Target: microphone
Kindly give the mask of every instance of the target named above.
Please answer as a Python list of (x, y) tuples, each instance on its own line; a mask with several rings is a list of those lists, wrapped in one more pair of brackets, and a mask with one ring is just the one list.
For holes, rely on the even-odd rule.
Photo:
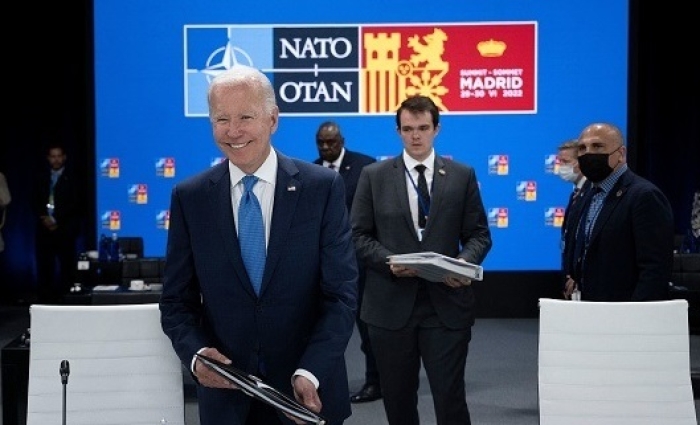
[(66, 425), (66, 410), (67, 412), (66, 403), (66, 392), (68, 380), (68, 377), (70, 373), (70, 368), (68, 360), (62, 360), (60, 365), (59, 372), (60, 373), (63, 390), (62, 399), (62, 425)]
[(63, 384), (67, 384), (68, 380), (68, 377), (70, 373), (70, 368), (69, 361), (67, 360), (62, 360), (60, 366), (59, 373), (60, 371), (61, 381)]

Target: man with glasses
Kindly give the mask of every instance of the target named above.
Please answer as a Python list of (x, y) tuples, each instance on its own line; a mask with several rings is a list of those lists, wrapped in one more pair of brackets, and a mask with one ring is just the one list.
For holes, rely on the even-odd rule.
[(594, 301), (647, 301), (668, 299), (673, 257), (674, 224), (671, 207), (666, 197), (654, 184), (632, 172), (626, 162), (626, 149), (621, 129), (609, 123), (594, 123), (584, 129), (578, 139), (578, 161), (581, 172), (591, 183), (591, 189), (586, 191), (582, 199), (572, 206), (567, 218), (564, 257), (564, 271), (567, 276), (564, 286), (564, 296), (570, 296), (575, 289), (581, 291), (581, 300)]

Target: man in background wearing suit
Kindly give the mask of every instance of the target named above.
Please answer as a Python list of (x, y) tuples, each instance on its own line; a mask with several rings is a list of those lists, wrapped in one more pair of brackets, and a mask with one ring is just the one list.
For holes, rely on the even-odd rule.
[(465, 370), (472, 325), (475, 320), (475, 301), (470, 279), (451, 275), (441, 283), (430, 282), (416, 276), (416, 269), (387, 264), (388, 255), (430, 251), (478, 264), (484, 260), (492, 245), (491, 236), (474, 168), (437, 155), (434, 149), (434, 140), (440, 129), (438, 108), (429, 97), (415, 96), (403, 101), (396, 114), (397, 132), (403, 143), (403, 152), (396, 157), (366, 166), (361, 173), (351, 212), (353, 237), (359, 258), (367, 268), (366, 288), (360, 315), (367, 324), (381, 379), (384, 407), (390, 425), (418, 425), (417, 392), (422, 361), (429, 381), (438, 425), (470, 424), (470, 416), (466, 401)]
[[(201, 425), (277, 425), (293, 423), (289, 418), (236, 389), (195, 358), (197, 352), (256, 375), (299, 401), (328, 420), (329, 425), (339, 425), (351, 414), (346, 366), (344, 354), (354, 328), (357, 288), (357, 269), (342, 179), (337, 173), (302, 160), (289, 158), (271, 147), (271, 138), (278, 126), (279, 111), (273, 86), (266, 76), (254, 68), (237, 65), (215, 77), (208, 91), (209, 111), (215, 143), (228, 160), (177, 184), (172, 191), (163, 293), (160, 302), (162, 328), (172, 342), (174, 350), (196, 379)], [(251, 257), (255, 244), (243, 242), (252, 236), (260, 237), (262, 251)], [(257, 214), (258, 224), (248, 220)]]
[[(563, 264), (563, 256), (565, 241), (566, 225), (568, 213), (572, 206), (583, 197), (584, 192), (590, 185), (585, 177), (581, 172), (578, 163), (578, 144), (576, 139), (572, 139), (566, 141), (558, 146), (558, 152), (557, 156), (559, 163), (557, 174), (563, 181), (573, 184), (573, 189), (568, 199), (561, 230), (561, 239), (560, 244), (562, 256), (562, 266)], [(567, 299), (572, 297), (564, 294)], [(576, 292), (577, 296), (573, 298), (578, 298), (579, 293)]]
[(618, 127), (608, 123), (594, 123), (584, 129), (578, 139), (578, 160), (581, 171), (591, 183), (591, 188), (585, 192), (584, 197), (571, 208), (567, 221), (564, 257), (567, 278), (564, 284), (564, 294), (569, 297), (576, 288), (581, 292), (581, 299), (589, 301), (647, 301), (668, 299), (673, 257), (674, 224), (672, 210), (666, 197), (654, 184), (632, 172), (626, 162), (626, 150), (622, 133)]
[(51, 143), (46, 149), (46, 159), (48, 167), (42, 169), (35, 182), (33, 206), (36, 218), (35, 250), (38, 287), (37, 291), (38, 303), (52, 304), (61, 302), (62, 296), (70, 291), (76, 266), (76, 244), (79, 228), (78, 202), (76, 182), (67, 167), (67, 155), (63, 146), (58, 143)]
[(572, 191), (572, 195), (569, 200), (567, 207), (571, 204), (575, 197), (582, 188), (586, 181), (585, 176), (581, 173), (578, 162), (578, 147), (577, 140), (569, 140), (559, 145), (557, 157), (559, 161), (559, 165), (557, 175), (563, 180), (570, 183), (574, 186)]
[[(361, 170), (366, 165), (376, 162), (374, 158), (364, 154), (346, 149), (344, 144), (345, 140), (337, 123), (326, 121), (319, 126), (316, 135), (316, 144), (320, 157), (313, 162), (335, 170), (343, 177), (346, 193), (346, 202), (349, 213), (351, 209), (353, 200)], [(365, 382), (361, 389), (352, 395), (350, 399), (352, 403), (360, 403), (373, 401), (381, 398), (381, 387), (375, 359), (371, 349), (371, 345), (367, 332), (367, 327), (360, 317), (361, 302), (364, 291), (365, 274), (364, 267), (358, 264), (359, 271), (358, 288), (358, 308), (356, 322), (361, 342), (361, 350), (365, 356)]]

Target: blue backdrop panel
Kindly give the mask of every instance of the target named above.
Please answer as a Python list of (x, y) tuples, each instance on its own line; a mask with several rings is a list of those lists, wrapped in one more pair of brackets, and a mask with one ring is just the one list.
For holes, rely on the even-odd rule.
[[(399, 7), (392, 3), (363, 0), (324, 2), (319, 1), (269, 2), (253, 7), (239, 7), (239, 3), (221, 0), (185, 1), (132, 0), (119, 2), (94, 2), (98, 235), (144, 236), (146, 256), (164, 256), (168, 229), (170, 192), (174, 183), (223, 160), (213, 141), (207, 114), (206, 90), (212, 76), (236, 62), (253, 64), (269, 75), (278, 92), (282, 117), (272, 145), (288, 155), (311, 161), (317, 157), (314, 134), (320, 122), (333, 118), (341, 125), (349, 149), (361, 151), (381, 159), (401, 154), (401, 142), (395, 130), (394, 105), (417, 87), (443, 100), (448, 110), (443, 112), (436, 148), (438, 153), (475, 166), (495, 243), (484, 264), (486, 271), (557, 270), (560, 264), (561, 215), (571, 187), (556, 176), (556, 145), (577, 135), (591, 121), (608, 121), (627, 128), (628, 1), (595, 0), (563, 2), (513, 1), (489, 2), (435, 2), (403, 1)], [(518, 106), (517, 91), (471, 85), (464, 70), (485, 70), (490, 77), (502, 70), (523, 70), (522, 107)], [(493, 57), (475, 48), (479, 41), (505, 41), (505, 52)], [(375, 50), (394, 58), (400, 66), (387, 68), (374, 56)], [(431, 76), (414, 84), (408, 77)], [(517, 78), (500, 80), (516, 85)]]

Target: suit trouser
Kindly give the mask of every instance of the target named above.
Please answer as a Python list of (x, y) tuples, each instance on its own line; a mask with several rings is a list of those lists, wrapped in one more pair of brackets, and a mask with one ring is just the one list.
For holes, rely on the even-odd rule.
[(413, 314), (404, 328), (397, 330), (390, 330), (368, 325), (369, 334), (376, 359), (381, 381), (384, 407), (390, 425), (419, 425), (419, 416), (417, 408), (420, 368), (422, 359), (433, 398), (436, 420), (438, 425), (471, 425), (466, 399), (465, 382), (465, 369), (471, 332), (470, 328), (453, 330), (449, 329), (440, 322), (426, 292), (419, 291)]
[(360, 348), (365, 357), (365, 384), (380, 385), (380, 381), (375, 358), (368, 333), (368, 328), (366, 323), (360, 318), (361, 306), (361, 301), (364, 294), (365, 278), (365, 274), (364, 269), (360, 269), (358, 284), (358, 305), (356, 317), (356, 323), (361, 342)]
[[(39, 229), (36, 241), (36, 264), (38, 291), (38, 301), (42, 303), (59, 303), (63, 295), (68, 292), (72, 284), (76, 265), (75, 250), (75, 240), (59, 233), (53, 232), (43, 229)], [(55, 280), (58, 275), (58, 281)]]

